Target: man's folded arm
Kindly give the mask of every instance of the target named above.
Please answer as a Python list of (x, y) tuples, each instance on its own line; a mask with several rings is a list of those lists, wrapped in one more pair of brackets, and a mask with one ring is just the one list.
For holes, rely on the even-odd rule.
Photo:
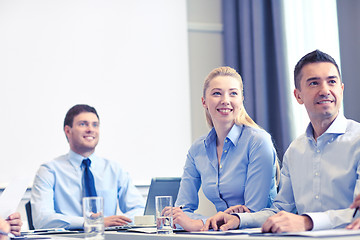
[(67, 216), (62, 214), (54, 213), (55, 214), (50, 214), (46, 216), (43, 216), (37, 219), (36, 222), (35, 228), (37, 229), (58, 228), (63, 228), (71, 230), (72, 229), (82, 229), (83, 227), (84, 221), (83, 217), (69, 216)]
[(277, 213), (272, 209), (266, 208), (268, 209), (264, 209), (258, 212), (252, 213), (236, 213), (236, 215), (238, 215), (240, 219), (240, 223), (239, 228), (254, 228), (261, 227), (263, 223), (267, 220), (267, 218)]

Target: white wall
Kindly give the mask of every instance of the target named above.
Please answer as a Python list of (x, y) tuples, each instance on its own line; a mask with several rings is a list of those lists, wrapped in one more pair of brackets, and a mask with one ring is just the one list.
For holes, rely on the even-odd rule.
[[(222, 38), (221, 0), (187, 0), (187, 18), (184, 22), (188, 24), (188, 48), (184, 52), (182, 47), (179, 51), (183, 51), (181, 54), (189, 54), (190, 90), (191, 96), (184, 102), (191, 100), (190, 108), (186, 108), (191, 110), (191, 117), (192, 141), (209, 131), (205, 119), (201, 103), (202, 86), (205, 76), (214, 68), (223, 65)], [(50, 146), (52, 150), (57, 152), (49, 154), (49, 159), (43, 157), (43, 161), (49, 160), (57, 154), (62, 154), (67, 148), (64, 136), (61, 129), (63, 119), (67, 109), (70, 105), (63, 107), (60, 113), (53, 117), (56, 123), (53, 127), (46, 129), (62, 141), (57, 146)], [(215, 212), (215, 208), (206, 198), (200, 189), (200, 198), (199, 213), (210, 216)], [(18, 209), (21, 212), (24, 223), (23, 230), (27, 229), (27, 224), (24, 206), (30, 196), (28, 191)], [(104, 113), (96, 106), (99, 111), (102, 123), (101, 133), (102, 133), (100, 144), (105, 145), (104, 127), (107, 124), (104, 119)], [(186, 156), (186, 152), (179, 154), (181, 165), (179, 169), (182, 173), (182, 169)], [(163, 67), (157, 67), (158, 75), (163, 74)], [(51, 109), (49, 114), (55, 114), (60, 109)], [(114, 110), (118, 106), (122, 108), (123, 104), (114, 104)], [(171, 77), (177, 77), (178, 71), (176, 74), (172, 74)], [(132, 74), (137, 76), (139, 71), (136, 71)], [(4, 166), (5, 160), (2, 159), (1, 165)], [(188, 149), (189, 145), (185, 144), (184, 148)], [(189, 81), (185, 80), (177, 80), (188, 83)], [(144, 194), (148, 191), (141, 188)], [(114, 147), (120, 150), (120, 145)], [(108, 127), (113, 130), (113, 125)], [(129, 81), (135, 81), (132, 77)], [(177, 91), (168, 90), (175, 93)], [(184, 18), (181, 15), (180, 19)], [(39, 125), (38, 129), (42, 128)], [(186, 88), (184, 92), (186, 95)]]
[(205, 115), (203, 107), (201, 103), (202, 92), (204, 79), (212, 69), (223, 65), (223, 31), (221, 9), (221, 0), (187, 0), (188, 25), (189, 47), (190, 79), (190, 88), (192, 135), (192, 141), (207, 133), (209, 129), (206, 123)]
[(293, 74), (294, 68), (298, 60), (306, 54), (315, 50), (318, 49), (331, 55), (337, 62), (340, 67), (339, 48), (338, 27), (336, 5), (336, 0), (319, 0), (315, 1), (311, 0), (293, 1), (283, 0), (285, 29), (286, 46), (284, 46), (288, 61), (287, 64), (287, 74), (290, 82), (288, 92), (288, 98), (291, 102), (292, 126), (293, 124), (292, 137), (294, 138), (304, 133), (309, 122), (309, 118), (304, 106), (299, 104), (293, 96), (294, 83)]
[(97, 150), (98, 154), (121, 163), (130, 173), (136, 184), (149, 184), (151, 177), (172, 176), (180, 176), (187, 150), (191, 142), (187, 28), (186, 19), (186, 0), (133, 0), (129, 1), (109, 0), (58, 0), (54, 1), (40, 0), (6, 0), (0, 2), (0, 80), (1, 88), (0, 101), (2, 134), (0, 139), (1, 153), (0, 183), (6, 184), (14, 176), (28, 174), (33, 175), (41, 163), (49, 160), (68, 151), (68, 146), (62, 128), (63, 120), (67, 110), (75, 104), (86, 103), (95, 107), (100, 115), (101, 125), (101, 138)]
[(360, 88), (360, 83), (358, 75), (358, 69), (360, 65), (360, 28), (359, 30), (360, 18), (359, 12), (360, 10), (360, 1), (356, 0), (349, 0), (345, 1), (341, 0), (337, 0), (337, 5), (339, 28), (340, 51), (341, 59), (341, 65), (342, 79), (344, 83), (344, 112), (346, 117), (360, 122), (360, 112), (357, 104), (360, 100), (360, 97), (358, 92)]
[[(223, 65), (223, 30), (221, 10), (221, 0), (187, 0), (189, 47), (190, 78), (191, 106), (192, 139), (193, 141), (203, 135), (208, 133), (209, 129), (207, 125), (203, 108), (201, 102), (203, 83), (204, 79), (212, 69)], [(199, 190), (199, 207), (197, 212), (206, 216), (211, 216), (217, 212), (213, 204), (206, 198), (201, 189)]]

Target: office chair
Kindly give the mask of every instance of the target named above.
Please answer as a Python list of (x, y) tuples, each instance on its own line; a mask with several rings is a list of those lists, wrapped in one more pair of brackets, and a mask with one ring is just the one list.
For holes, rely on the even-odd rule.
[(35, 229), (33, 225), (32, 214), (31, 208), (31, 204), (29, 200), (25, 205), (27, 218), (28, 222), (28, 224), (29, 230), (33, 230)]
[(279, 187), (281, 175), (281, 171), (280, 167), (279, 160), (280, 159), (276, 158), (276, 181), (275, 185), (276, 183), (277, 192), (279, 192)]

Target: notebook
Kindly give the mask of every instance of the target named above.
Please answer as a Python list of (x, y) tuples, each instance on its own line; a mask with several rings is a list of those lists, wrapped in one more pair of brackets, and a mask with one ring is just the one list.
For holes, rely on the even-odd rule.
[[(145, 206), (144, 215), (154, 215), (155, 217), (155, 196), (172, 196), (173, 202), (173, 206), (176, 201), (181, 179), (180, 177), (159, 177), (157, 178), (152, 178), (147, 197), (146, 205)], [(154, 225), (148, 226), (138, 225), (140, 226), (134, 225), (116, 226), (110, 227), (108, 227), (104, 230), (126, 230), (130, 228), (135, 228), (142, 227), (140, 228), (149, 227), (155, 227), (155, 222)]]

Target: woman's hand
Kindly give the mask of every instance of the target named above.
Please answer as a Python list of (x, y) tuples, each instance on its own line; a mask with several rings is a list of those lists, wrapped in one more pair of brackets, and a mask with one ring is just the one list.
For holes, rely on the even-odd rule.
[(250, 213), (251, 211), (244, 205), (234, 205), (236, 206), (232, 206), (225, 210), (224, 213), (232, 214), (233, 213), (242, 213), (246, 212)]
[[(203, 221), (201, 220), (196, 220), (192, 219), (183, 212), (181, 208), (177, 207), (173, 207), (173, 221), (174, 225), (177, 224), (179, 224), (184, 230), (189, 231), (200, 231), (200, 230), (203, 226)], [(166, 208), (165, 210), (164, 208), (163, 214), (166, 216), (170, 215), (170, 208)]]

